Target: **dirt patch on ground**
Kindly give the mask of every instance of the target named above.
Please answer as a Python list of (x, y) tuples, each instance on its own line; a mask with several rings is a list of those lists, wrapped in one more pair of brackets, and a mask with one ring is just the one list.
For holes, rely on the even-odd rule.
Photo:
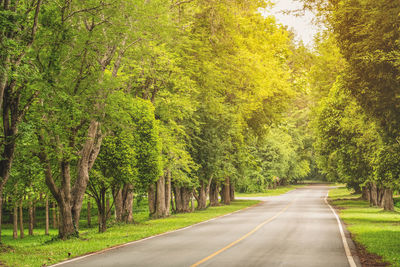
[(355, 245), (357, 250), (357, 254), (363, 267), (374, 267), (391, 266), (391, 264), (383, 261), (381, 256), (368, 252), (364, 246), (356, 241), (354, 239), (352, 234), (350, 234), (351, 237)]
[[(334, 209), (337, 211), (344, 210), (347, 209), (345, 207), (335, 206), (334, 205)], [(331, 205), (332, 205), (332, 204), (331, 203)]]
[[(5, 253), (13, 253), (14, 251), (13, 247), (6, 245), (0, 245), (0, 254)], [(0, 260), (0, 267), (7, 267), (7, 265), (6, 265), (2, 262)]]
[(333, 207), (335, 211), (338, 211), (347, 209), (347, 208), (335, 205), (334, 201), (337, 201), (336, 200), (336, 198), (333, 202), (333, 200), (329, 199), (328, 198), (328, 203)]
[(360, 197), (356, 197), (352, 198), (339, 198), (333, 200), (335, 201), (347, 201), (360, 200), (364, 200)]
[(0, 254), (3, 253), (8, 253), (12, 252), (10, 253), (14, 252), (14, 248), (8, 245), (0, 245)]

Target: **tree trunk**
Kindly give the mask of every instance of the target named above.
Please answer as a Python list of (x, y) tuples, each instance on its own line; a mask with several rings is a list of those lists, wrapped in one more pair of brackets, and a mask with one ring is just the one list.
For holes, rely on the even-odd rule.
[(44, 169), (45, 175), (45, 181), (52, 194), (56, 201), (57, 201), (60, 213), (60, 222), (58, 222), (59, 233), (59, 237), (64, 240), (72, 236), (78, 236), (78, 231), (74, 224), (73, 215), (71, 193), (71, 183), (70, 168), (70, 164), (69, 160), (62, 159), (60, 163), (61, 177), (61, 184), (59, 188), (55, 182), (52, 175), (51, 165), (45, 152), (43, 144), (43, 139), (42, 135), (39, 135), (39, 142), (41, 146), (41, 150), (39, 154), (39, 157)]
[(62, 160), (61, 165), (61, 169), (62, 185), (61, 189), (62, 193), (60, 193), (54, 196), (58, 203), (60, 213), (59, 218), (60, 218), (59, 231), (59, 237), (64, 240), (72, 236), (77, 236), (78, 232), (75, 224), (74, 215), (72, 207), (71, 192), (71, 185), (70, 166), (70, 162)]
[(173, 213), (177, 213), (177, 209), (176, 208), (174, 195), (175, 193), (175, 187), (172, 183), (171, 181), (171, 187), (170, 202), (171, 208)]
[(72, 211), (70, 203), (67, 201), (61, 201), (57, 204), (59, 204), (59, 210), (60, 214), (59, 216), (60, 220), (59, 227), (59, 237), (64, 240), (67, 239), (72, 236), (76, 236), (77, 232), (74, 226), (73, 218), (72, 215)]
[(126, 223), (132, 223), (133, 221), (133, 214), (132, 210), (133, 204), (133, 185), (131, 184), (125, 184), (122, 191), (122, 221)]
[(166, 170), (166, 174), (165, 189), (165, 216), (170, 216), (171, 206), (171, 172), (170, 170)]
[(153, 184), (152, 183), (149, 187), (148, 192), (148, 202), (150, 217), (152, 217), (156, 210), (156, 198), (155, 185)]
[(36, 200), (32, 202), (33, 214), (33, 228), (36, 228), (37, 224), (36, 215)]
[(3, 202), (3, 188), (0, 187), (0, 245), (2, 242), (1, 238), (2, 226), (2, 218)]
[[(170, 189), (171, 191), (170, 182), (169, 171), (165, 170), (163, 175), (159, 179), (156, 183), (156, 185), (151, 185), (149, 188), (149, 195), (148, 193), (150, 217), (155, 218), (161, 218), (166, 217), (170, 215), (170, 204), (169, 206), (170, 198), (170, 194), (171, 196)], [(168, 211), (167, 209), (168, 206)]]
[(375, 183), (372, 183), (371, 188), (371, 199), (370, 204), (374, 206), (378, 206), (378, 194), (377, 187)]
[(219, 187), (217, 183), (214, 181), (213, 181), (210, 186), (209, 194), (210, 206), (219, 206), (218, 197), (218, 191)]
[(228, 176), (225, 180), (224, 189), (224, 193), (223, 191), (224, 197), (224, 204), (226, 205), (230, 205), (230, 179)]
[(186, 187), (181, 187), (175, 186), (174, 190), (175, 194), (175, 198), (176, 212), (179, 213), (183, 213), (190, 212), (190, 202), (192, 195), (192, 190)]
[(113, 194), (115, 210), (115, 217), (117, 222), (132, 223), (133, 221), (133, 214), (132, 210), (133, 204), (133, 185), (131, 184), (124, 184), (122, 188), (118, 187), (113, 188)]
[(225, 195), (225, 183), (223, 183), (222, 182), (221, 187), (218, 193), (219, 193), (220, 197), (220, 202), (223, 203), (224, 203)]
[(90, 198), (88, 198), (87, 207), (87, 220), (88, 226), (90, 229), (91, 225), (91, 205)]
[(17, 239), (18, 237), (18, 206), (17, 201), (14, 205), (13, 214), (13, 239)]
[(367, 188), (366, 192), (367, 190), (366, 195), (366, 199), (370, 204), (371, 202), (371, 187), (369, 183), (367, 187), (366, 190)]
[[(13, 207), (14, 204), (12, 198), (10, 197), (6, 198), (8, 197), (3, 197), (3, 203), (0, 203), (3, 205), (3, 209), (6, 210), (10, 209), (9, 208), (9, 207)], [(9, 215), (9, 223), (12, 224), (13, 222), (13, 215), (11, 212)]]
[(165, 196), (165, 177), (163, 174), (159, 179), (156, 184), (156, 211), (153, 217), (156, 218), (162, 218), (166, 216)]
[(203, 180), (200, 182), (200, 186), (197, 197), (195, 194), (196, 199), (198, 203), (197, 209), (202, 210), (203, 210), (207, 208), (207, 196), (209, 193), (210, 187), (212, 180), (212, 176), (209, 180), (207, 186)]
[(77, 168), (77, 178), (73, 187), (71, 191), (71, 205), (74, 224), (77, 230), (79, 229), (79, 219), (84, 197), (89, 180), (89, 172), (93, 166), (94, 163), (100, 150), (102, 139), (100, 123), (94, 120), (92, 120), (88, 129), (87, 138), (85, 142), (81, 151), (81, 156), (78, 161)]
[(382, 199), (382, 207), (387, 211), (394, 211), (393, 190), (392, 192), (392, 189), (384, 189), (383, 191), (384, 193)]
[(182, 212), (187, 213), (187, 212), (191, 212), (190, 206), (190, 202), (192, 197), (192, 192), (193, 190), (186, 187), (182, 187), (181, 189), (182, 195)]
[(33, 204), (31, 200), (29, 202), (28, 212), (29, 216), (29, 235), (33, 235), (34, 218), (33, 213)]
[(59, 227), (60, 223), (60, 212), (57, 206), (56, 215), (57, 223), (57, 227)]
[(119, 188), (114, 188), (113, 191), (114, 202), (115, 210), (115, 218), (117, 222), (122, 222), (122, 212), (123, 208), (122, 199), (122, 189), (118, 187)]
[(204, 184), (201, 184), (199, 191), (198, 199), (197, 200), (198, 204), (197, 209), (202, 210), (206, 209), (207, 207), (207, 198), (206, 189)]
[(182, 195), (181, 188), (177, 186), (174, 186), (175, 203), (176, 211), (177, 213), (181, 213), (183, 212), (182, 201)]
[(20, 233), (20, 237), (21, 239), (24, 238), (24, 232), (23, 217), (23, 213), (22, 200), (21, 198), (19, 205), (19, 217)]
[(378, 206), (383, 207), (383, 201), (384, 189), (382, 188), (378, 188)]
[(107, 216), (101, 212), (98, 214), (100, 215), (99, 220), (99, 232), (102, 233), (106, 231), (107, 229), (107, 218), (106, 218)]
[(362, 194), (362, 199), (366, 201), (369, 201), (370, 199), (370, 190), (368, 185), (366, 185), (363, 187)]
[(107, 196), (106, 200), (106, 204), (107, 218), (108, 219), (110, 218), (111, 212), (109, 212), (110, 210), (110, 200), (108, 196)]
[(230, 182), (230, 200), (233, 201), (235, 200), (235, 187), (234, 182), (233, 184), (231, 180)]
[(49, 203), (48, 196), (46, 196), (45, 205), (45, 235), (49, 235)]
[(55, 202), (53, 200), (52, 205), (52, 215), (53, 223), (53, 227), (55, 230), (58, 226), (57, 225), (56, 206)]
[(105, 232), (107, 228), (107, 213), (108, 213), (106, 201), (106, 190), (107, 189), (103, 188), (101, 190), (100, 188), (100, 193), (99, 198), (96, 198), (96, 201), (99, 213), (99, 229), (98, 229), (100, 233)]

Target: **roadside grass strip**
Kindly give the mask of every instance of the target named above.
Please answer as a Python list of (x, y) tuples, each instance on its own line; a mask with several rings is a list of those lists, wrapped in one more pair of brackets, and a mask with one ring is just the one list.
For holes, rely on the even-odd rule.
[(360, 195), (355, 195), (346, 188), (342, 187), (336, 189), (332, 189), (329, 193), (331, 204), (339, 209), (338, 212), (341, 218), (345, 223), (352, 236), (355, 241), (365, 247), (368, 252), (382, 257), (382, 261), (387, 262), (395, 266), (400, 267), (400, 208), (396, 207), (394, 212), (387, 212), (380, 208), (370, 207), (369, 203), (359, 199)]

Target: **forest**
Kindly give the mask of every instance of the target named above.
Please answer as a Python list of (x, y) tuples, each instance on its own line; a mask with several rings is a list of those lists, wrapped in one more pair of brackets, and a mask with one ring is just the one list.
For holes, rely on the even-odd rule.
[(0, 0), (0, 105), (1, 113), (0, 150), (0, 243), (1, 239), (1, 224), (13, 228), (14, 239), (24, 236), (24, 222), (28, 224), (29, 234), (34, 235), (36, 210), (45, 210), (45, 234), (49, 235), (49, 228), (58, 228), (58, 238), (65, 240), (79, 235), (83, 208), (89, 226), (92, 213), (96, 212), (99, 233), (116, 224), (135, 223), (134, 205), (140, 200), (147, 201), (149, 218), (156, 219), (221, 205), (230, 205), (237, 192), (264, 192), (276, 187), (311, 180), (344, 183), (373, 205), (394, 211), (393, 195), (400, 187), (400, 83), (400, 3), (389, 0), (301, 0), (305, 10), (313, 10), (321, 27), (312, 47), (302, 44), (291, 29), (278, 23), (269, 11), (273, 4), (263, 0), (91, 0), (85, 1), (63, 0)]

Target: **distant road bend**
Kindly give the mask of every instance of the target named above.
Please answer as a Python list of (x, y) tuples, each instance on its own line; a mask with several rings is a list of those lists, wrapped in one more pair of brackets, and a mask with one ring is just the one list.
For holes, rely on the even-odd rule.
[(343, 236), (337, 218), (325, 200), (329, 186), (309, 186), (304, 188), (294, 190), (281, 196), (255, 199), (266, 200), (261, 205), (179, 231), (133, 243), (114, 249), (74, 259), (54, 266), (72, 267), (79, 266), (91, 267), (114, 266), (241, 266), (258, 266), (329, 267), (351, 267), (360, 266), (357, 260), (353, 259), (347, 245), (350, 241)]

